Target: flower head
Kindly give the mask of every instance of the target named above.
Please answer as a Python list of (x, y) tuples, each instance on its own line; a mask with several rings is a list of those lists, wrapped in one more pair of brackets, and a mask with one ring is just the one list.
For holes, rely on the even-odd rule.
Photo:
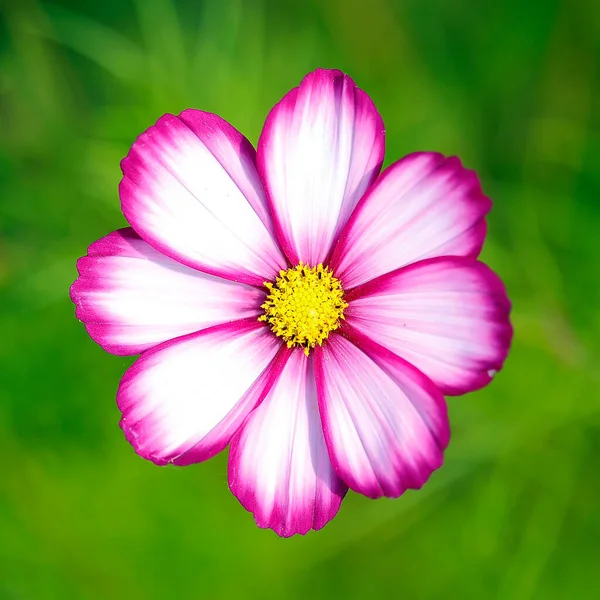
[(139, 137), (122, 163), (123, 177), (119, 190), (123, 212), (131, 226), (96, 241), (78, 263), (79, 277), (70, 290), (77, 314), (94, 340), (114, 355), (142, 354), (122, 378), (117, 397), (123, 431), (137, 453), (157, 464), (187, 465), (208, 459), (229, 445), (229, 483), (232, 491), (259, 524), (286, 536), (321, 528), (334, 517), (348, 488), (372, 498), (400, 496), (407, 488), (419, 488), (441, 464), (450, 434), (444, 395), (457, 395), (485, 386), (504, 363), (511, 337), (510, 306), (501, 280), (477, 259), (485, 239), (485, 217), (491, 206), (475, 174), (455, 159), (427, 151), (408, 155), (380, 173), (384, 155), (384, 125), (371, 99), (340, 71), (316, 70), (269, 112), (256, 152), (246, 138), (217, 115), (189, 109), (177, 116), (166, 115)]

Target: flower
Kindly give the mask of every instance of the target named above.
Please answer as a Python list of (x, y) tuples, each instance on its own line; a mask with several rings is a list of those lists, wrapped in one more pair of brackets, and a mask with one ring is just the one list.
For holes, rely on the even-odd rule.
[(476, 176), (456, 159), (427, 151), (408, 155), (380, 173), (384, 155), (384, 124), (371, 99), (340, 71), (316, 70), (290, 92), (269, 113), (256, 149), (232, 126), (216, 115), (192, 109), (163, 117), (139, 137), (122, 163), (123, 177), (119, 188), (122, 210), (131, 228), (118, 230), (92, 244), (78, 264), (79, 277), (70, 290), (77, 314), (94, 340), (113, 355), (141, 355), (124, 375), (117, 394), (123, 432), (138, 454), (158, 464), (187, 465), (206, 460), (230, 445), (228, 478), (231, 490), (260, 526), (270, 528), (283, 537), (321, 528), (334, 517), (348, 488), (371, 498), (400, 496), (407, 488), (420, 488), (440, 464), (450, 436), (445, 397), (482, 388), (502, 366), (511, 340), (510, 305), (501, 280), (478, 260), (486, 232), (485, 216), (492, 207)]

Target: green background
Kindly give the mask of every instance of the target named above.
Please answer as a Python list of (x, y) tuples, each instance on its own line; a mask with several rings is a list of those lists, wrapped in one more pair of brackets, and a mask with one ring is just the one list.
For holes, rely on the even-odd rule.
[[(0, 598), (4, 599), (335, 598), (388, 597), (411, 598), (596, 599), (600, 527), (600, 349), (600, 197), (600, 85), (600, 4), (595, 0), (500, 0), (496, 2), (413, 0), (245, 1), (85, 0), (0, 1), (0, 304)], [(349, 493), (337, 518), (322, 531), (286, 540), (258, 528), (226, 488), (226, 455), (189, 468), (158, 468), (136, 456), (121, 434), (114, 398), (118, 380), (132, 360), (106, 354), (89, 339), (68, 298), (68, 287), (76, 275), (75, 261), (92, 241), (125, 224), (118, 202), (119, 162), (137, 135), (164, 113), (195, 107), (220, 114), (256, 142), (269, 107), (317, 66), (341, 68), (372, 96), (387, 125), (386, 164), (416, 149), (457, 154), (481, 175), (485, 191), (495, 200), (483, 257), (505, 280), (514, 305), (515, 342), (505, 368), (486, 390), (449, 400), (453, 437), (444, 466), (421, 491), (406, 493), (401, 499), (372, 501)]]

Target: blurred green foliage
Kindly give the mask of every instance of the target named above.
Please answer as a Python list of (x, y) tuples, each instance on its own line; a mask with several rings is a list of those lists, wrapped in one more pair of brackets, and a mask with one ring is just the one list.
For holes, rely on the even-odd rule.
[[(0, 599), (72, 600), (199, 598), (490, 598), (522, 600), (600, 597), (597, 575), (600, 532), (600, 405), (599, 401), (600, 267), (600, 111), (600, 4), (595, 0), (499, 0), (495, 3), (461, 0), (203, 0), (5, 1), (0, 4), (0, 450), (3, 460), (0, 482)], [(256, 142), (268, 109), (317, 66), (341, 68), (372, 96), (387, 125), (387, 163), (413, 150), (430, 149), (458, 155), (479, 173), (495, 203), (484, 258), (506, 280), (514, 306), (515, 341), (506, 367), (487, 390), (449, 401), (454, 434), (444, 466), (420, 492), (409, 492), (400, 499), (371, 501), (350, 493), (337, 518), (321, 532), (286, 540), (259, 529), (226, 488), (226, 456), (186, 469), (156, 467), (137, 457), (120, 433), (114, 397), (119, 378), (132, 360), (107, 355), (88, 338), (67, 297), (75, 273), (75, 261), (92, 241), (125, 224), (118, 203), (119, 162), (136, 136), (164, 113), (195, 107), (219, 113)]]

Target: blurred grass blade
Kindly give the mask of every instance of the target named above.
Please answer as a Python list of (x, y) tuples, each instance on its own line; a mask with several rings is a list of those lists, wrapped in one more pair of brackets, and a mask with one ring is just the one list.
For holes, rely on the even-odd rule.
[(90, 19), (64, 8), (53, 5), (46, 5), (46, 10), (54, 27), (53, 31), (47, 32), (51, 39), (86, 57), (115, 77), (130, 84), (143, 84), (146, 70), (143, 52), (135, 43), (119, 33), (101, 23)]
[(189, 75), (188, 62), (184, 41), (186, 37), (180, 23), (176, 8), (170, 0), (135, 0), (135, 5), (144, 42), (144, 51), (147, 58), (152, 93), (159, 104), (164, 103), (182, 102), (188, 88), (188, 79)]

